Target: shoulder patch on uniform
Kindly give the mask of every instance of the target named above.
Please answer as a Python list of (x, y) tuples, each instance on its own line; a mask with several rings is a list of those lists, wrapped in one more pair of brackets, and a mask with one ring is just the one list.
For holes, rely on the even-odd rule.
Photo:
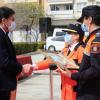
[(100, 37), (100, 32), (98, 32), (97, 34), (96, 32), (96, 37)]
[(100, 42), (95, 42), (97, 43), (92, 43), (91, 48), (91, 53), (100, 53)]

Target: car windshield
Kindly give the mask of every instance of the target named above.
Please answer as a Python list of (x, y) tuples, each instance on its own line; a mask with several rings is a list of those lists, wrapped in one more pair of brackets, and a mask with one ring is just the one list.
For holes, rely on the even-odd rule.
[(59, 36), (61, 37), (55, 37), (51, 40), (54, 41), (59, 41), (64, 42), (64, 36)]
[(66, 33), (67, 32), (56, 32), (56, 36), (64, 36)]

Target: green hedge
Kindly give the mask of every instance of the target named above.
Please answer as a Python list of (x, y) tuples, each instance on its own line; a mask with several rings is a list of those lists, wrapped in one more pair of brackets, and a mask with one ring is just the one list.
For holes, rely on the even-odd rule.
[(16, 52), (17, 55), (22, 54), (23, 54), (36, 51), (38, 49), (43, 49), (44, 48), (44, 44), (46, 43), (43, 42), (36, 42), (32, 43), (14, 43), (14, 45)]

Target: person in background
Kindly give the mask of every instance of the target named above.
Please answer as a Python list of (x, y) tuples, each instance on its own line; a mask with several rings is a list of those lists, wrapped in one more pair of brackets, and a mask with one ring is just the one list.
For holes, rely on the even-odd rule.
[(33, 69), (32, 71), (32, 65), (28, 64), (22, 66), (17, 60), (16, 57), (16, 55), (14, 47), (11, 41), (8, 36), (8, 33), (11, 31), (13, 31), (15, 23), (15, 16), (14, 18), (15, 12), (11, 8), (5, 7), (0, 7), (0, 100), (10, 100), (11, 91), (15, 90), (17, 85), (17, 78), (16, 78), (23, 70), (23, 74), (32, 73)]

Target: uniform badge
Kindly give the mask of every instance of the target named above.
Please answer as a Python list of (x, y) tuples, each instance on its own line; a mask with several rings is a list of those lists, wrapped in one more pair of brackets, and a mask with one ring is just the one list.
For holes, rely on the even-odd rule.
[(100, 43), (93, 43), (91, 46), (91, 53), (100, 53)]

